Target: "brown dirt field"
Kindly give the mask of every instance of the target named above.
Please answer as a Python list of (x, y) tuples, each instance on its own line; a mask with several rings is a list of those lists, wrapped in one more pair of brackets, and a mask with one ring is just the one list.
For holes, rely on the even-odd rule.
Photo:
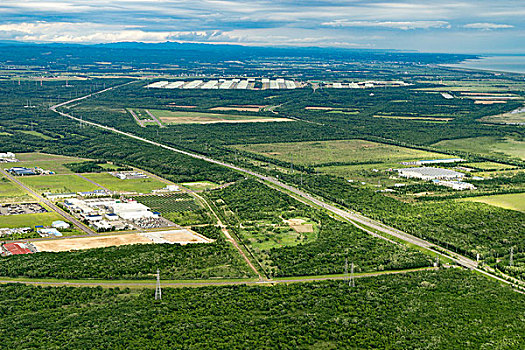
[(484, 100), (485, 101), (479, 100), (477, 100), (473, 103), (478, 104), (488, 105), (493, 104), (504, 104), (507, 102), (505, 101), (499, 101), (501, 100), (496, 101), (492, 101)]
[(313, 224), (303, 224), (301, 225), (290, 225), (290, 227), (299, 233), (312, 233), (313, 231)]
[(215, 111), (238, 111), (245, 112), (243, 111), (254, 112), (259, 112), (260, 110), (260, 108), (252, 107), (213, 107), (215, 108), (211, 108), (208, 110)]
[(149, 239), (138, 234), (123, 234), (121, 235), (78, 238), (64, 239), (60, 239), (45, 241), (37, 241), (33, 242), (39, 251), (58, 252), (63, 251), (78, 250), (114, 246), (136, 244), (152, 244), (153, 242)]
[(329, 107), (320, 107), (312, 106), (308, 106), (304, 108), (307, 110), (332, 110), (335, 108)]

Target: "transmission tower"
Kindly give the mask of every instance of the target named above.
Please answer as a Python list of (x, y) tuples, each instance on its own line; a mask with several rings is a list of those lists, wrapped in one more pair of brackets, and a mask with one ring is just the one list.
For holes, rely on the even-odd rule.
[(155, 293), (155, 300), (161, 300), (162, 296), (162, 294), (160, 282), (160, 273), (159, 269), (157, 269), (157, 273), (156, 277), (157, 279)]
[(345, 263), (344, 270), (345, 280), (348, 280), (348, 260), (349, 259), (345, 258)]
[(354, 264), (352, 261), (351, 266), (350, 278), (349, 285), (351, 287), (355, 287), (354, 269)]
[(511, 247), (510, 253), (509, 266), (513, 266), (513, 247)]

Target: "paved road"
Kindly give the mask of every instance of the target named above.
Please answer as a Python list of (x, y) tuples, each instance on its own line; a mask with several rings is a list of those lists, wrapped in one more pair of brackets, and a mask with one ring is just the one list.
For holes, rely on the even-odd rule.
[[(268, 182), (280, 188), (293, 193), (309, 202), (345, 219), (360, 227), (359, 224), (370, 227), (389, 236), (397, 237), (402, 240), (429, 250), (440, 256), (447, 257), (458, 264), (477, 271), (507, 284), (512, 284), (504, 279), (496, 276), (478, 268), (477, 262), (473, 260), (453, 252), (440, 247), (440, 251), (433, 249), (436, 245), (407, 233), (388, 226), (359, 214), (340, 209), (295, 187), (286, 184), (273, 177), (263, 175), (241, 167), (195, 153), (182, 150), (107, 126), (92, 122), (83, 120), (66, 113), (57, 110), (59, 107), (91, 97), (93, 95), (117, 88), (132, 83), (130, 82), (125, 84), (113, 87), (91, 94), (58, 104), (49, 109), (65, 117), (131, 138), (156, 146), (181, 154), (208, 162), (226, 167), (236, 171), (250, 175), (263, 181)], [(364, 231), (374, 236), (383, 239), (388, 239), (388, 238), (369, 230)], [(448, 254), (442, 254), (443, 250)]]
[(75, 218), (38, 193), (30, 188), (10, 174), (4, 170), (0, 168), (0, 172), (1, 172), (8, 178), (30, 193), (41, 201), (64, 217), (75, 225), (79, 229), (90, 235), (97, 234), (92, 230), (85, 226), (79, 221)]
[(161, 128), (165, 127), (160, 121), (157, 117), (148, 110), (146, 109), (145, 111), (159, 126)]
[[(161, 281), (161, 287), (187, 287), (237, 285), (270, 285), (284, 283), (293, 283), (310, 282), (332, 280), (346, 280), (350, 276), (341, 275), (336, 276), (316, 276), (301, 278), (295, 278), (271, 280), (250, 280), (228, 281), (195, 281), (179, 282)], [(45, 279), (39, 280), (0, 280), (0, 284), (16, 283), (34, 285), (64, 286), (87, 287), (101, 286), (106, 287), (124, 287), (155, 288), (155, 280), (141, 281), (112, 281), (108, 280), (104, 281), (83, 282), (75, 282), (74, 280), (66, 281), (46, 281)], [(354, 278), (360, 278), (396, 274), (403, 274), (420, 271), (429, 270), (434, 270), (437, 268), (430, 267), (426, 268), (399, 270), (366, 273), (355, 275)]]

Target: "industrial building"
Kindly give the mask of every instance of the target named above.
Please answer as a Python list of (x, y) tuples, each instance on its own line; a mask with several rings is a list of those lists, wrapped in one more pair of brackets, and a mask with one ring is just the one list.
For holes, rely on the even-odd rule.
[(420, 160), (408, 162), (401, 162), (401, 164), (406, 165), (425, 165), (440, 164), (455, 163), (460, 162), (464, 162), (467, 160), (460, 158), (448, 158), (446, 159), (442, 159), (424, 160)]
[(464, 178), (465, 174), (451, 170), (447, 169), (430, 167), (414, 167), (412, 168), (408, 168), (396, 169), (400, 176), (408, 178), (418, 178), (424, 180), (432, 180), (437, 179), (450, 180)]
[(233, 89), (250, 90), (256, 89), (256, 83), (259, 82), (262, 89), (294, 89), (299, 86), (296, 82), (282, 78), (273, 79), (265, 78), (257, 79), (253, 78), (237, 79), (228, 79), (220, 78), (222, 79), (203, 81), (204, 80), (182, 81), (177, 81), (173, 82), (163, 81), (155, 82), (145, 86), (145, 88), (180, 89), (192, 89), (215, 90), (229, 90)]
[(35, 247), (30, 243), (29, 242), (25, 243), (19, 242), (13, 242), (9, 243), (5, 243), (0, 249), (0, 254), (4, 256), (16, 255), (27, 254), (35, 253), (37, 251)]
[(455, 190), (473, 190), (477, 188), (472, 184), (466, 182), (458, 181), (445, 181), (439, 180), (435, 179), (437, 180), (433, 180), (434, 184), (443, 186), (451, 188)]

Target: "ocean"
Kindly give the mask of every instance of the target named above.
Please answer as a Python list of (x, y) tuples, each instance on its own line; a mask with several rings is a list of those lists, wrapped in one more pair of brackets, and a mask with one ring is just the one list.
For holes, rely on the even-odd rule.
[(491, 56), (483, 57), (479, 59), (469, 59), (462, 62), (458, 64), (451, 64), (446, 66), (462, 68), (467, 68), (506, 72), (521, 73), (525, 73), (525, 55), (516, 55), (514, 56)]

